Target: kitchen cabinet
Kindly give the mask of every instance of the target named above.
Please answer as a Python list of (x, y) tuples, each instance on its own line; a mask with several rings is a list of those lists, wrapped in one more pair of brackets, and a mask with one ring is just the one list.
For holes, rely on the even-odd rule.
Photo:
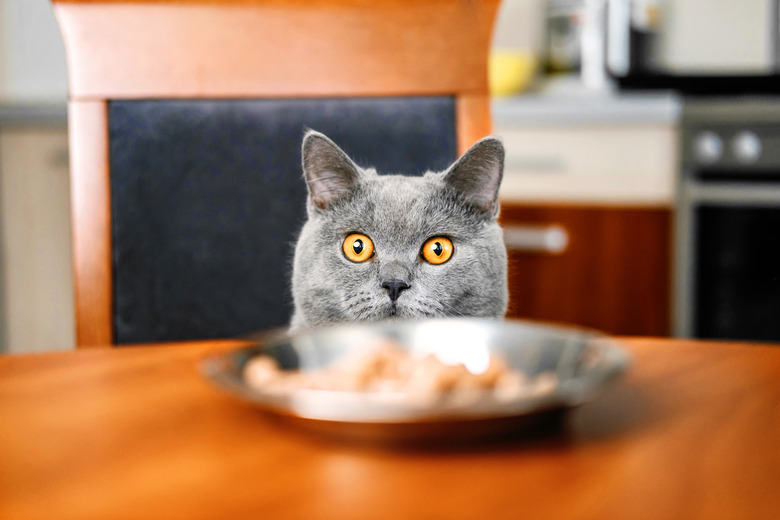
[(503, 139), (506, 150), (505, 173), (500, 194), (502, 205), (500, 220), (505, 232), (509, 258), (509, 317), (555, 321), (595, 328), (612, 334), (633, 335), (670, 335), (672, 274), (672, 232), (677, 162), (677, 110), (673, 99), (623, 96), (613, 98), (606, 95), (589, 98), (550, 99), (531, 96), (494, 107), (495, 133)]
[(69, 182), (67, 132), (64, 120), (52, 123), (20, 121), (17, 113), (13, 122), (0, 124), (0, 352), (14, 352), (74, 348), (74, 336), (69, 204)]
[(558, 321), (596, 328), (613, 334), (636, 335), (668, 335), (670, 328), (670, 243), (671, 212), (665, 208), (585, 206), (566, 206), (547, 204), (503, 204), (501, 222), (506, 234), (509, 259), (509, 317)]

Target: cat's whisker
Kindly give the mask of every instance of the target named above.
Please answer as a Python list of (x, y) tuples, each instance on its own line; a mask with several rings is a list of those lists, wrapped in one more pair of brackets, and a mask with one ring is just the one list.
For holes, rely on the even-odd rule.
[(452, 305), (442, 301), (438, 302), (444, 309), (449, 311), (448, 316), (461, 317), (465, 317), (465, 315)]
[(357, 294), (351, 294), (346, 296), (339, 301), (339, 306), (344, 309), (347, 309), (352, 319), (356, 321), (364, 321), (369, 320), (375, 317), (372, 311), (373, 308), (370, 304), (372, 299), (363, 294), (359, 293)]

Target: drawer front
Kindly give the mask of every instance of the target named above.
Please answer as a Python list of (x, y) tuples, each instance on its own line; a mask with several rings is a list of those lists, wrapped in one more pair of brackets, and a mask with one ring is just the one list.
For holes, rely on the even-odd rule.
[(498, 126), (495, 132), (503, 139), (506, 149), (505, 174), (500, 195), (504, 201), (532, 202), (610, 203), (671, 206), (673, 201), (676, 157), (676, 132), (672, 126), (658, 125), (652, 126), (607, 127), (591, 126), (538, 128)]
[(670, 235), (671, 211), (661, 208), (648, 209), (628, 208), (617, 209), (504, 205), (500, 221), (504, 229), (509, 257), (509, 317), (565, 322), (598, 329), (614, 334), (637, 335), (669, 335), (670, 307)]

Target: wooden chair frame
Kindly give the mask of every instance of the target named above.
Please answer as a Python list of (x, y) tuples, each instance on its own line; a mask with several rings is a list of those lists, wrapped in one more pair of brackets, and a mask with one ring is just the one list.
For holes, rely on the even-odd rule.
[(270, 98), (446, 95), (454, 97), (457, 147), (460, 153), (492, 131), (487, 77), (487, 61), (494, 20), (500, 0), (98, 0), (52, 0), (64, 39), (69, 71), (69, 124), (77, 347), (106, 346), (113, 344), (111, 231), (107, 104), (110, 99), (179, 98)]

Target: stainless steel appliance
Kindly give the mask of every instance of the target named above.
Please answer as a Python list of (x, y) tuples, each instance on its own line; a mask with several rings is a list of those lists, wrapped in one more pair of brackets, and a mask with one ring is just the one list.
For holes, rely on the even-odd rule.
[(681, 173), (679, 183), (676, 234), (675, 332), (678, 336), (756, 340), (780, 340), (780, 98), (748, 99), (742, 98), (685, 100), (681, 128)]
[(591, 0), (591, 2), (607, 2), (607, 67), (610, 74), (622, 88), (670, 88), (691, 93), (715, 93), (780, 92), (780, 40), (778, 28), (779, 0)]

